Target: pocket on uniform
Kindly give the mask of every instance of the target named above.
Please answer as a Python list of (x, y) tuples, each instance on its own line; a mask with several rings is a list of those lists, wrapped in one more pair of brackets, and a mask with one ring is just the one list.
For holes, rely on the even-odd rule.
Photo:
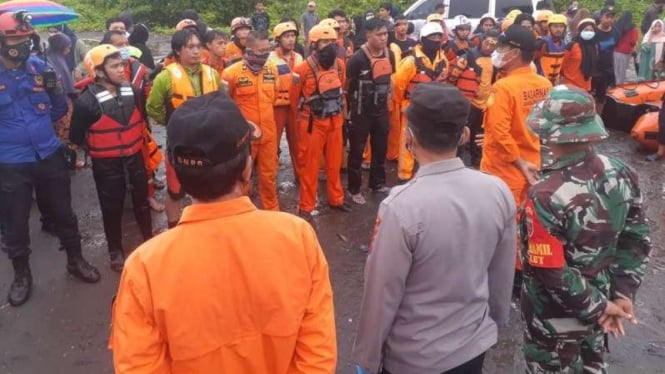
[(41, 115), (49, 113), (51, 108), (49, 95), (45, 93), (33, 93), (30, 97), (30, 102), (33, 109), (36, 114), (41, 114)]
[(15, 113), (14, 108), (13, 101), (9, 93), (0, 93), (0, 119), (11, 119), (15, 118)]

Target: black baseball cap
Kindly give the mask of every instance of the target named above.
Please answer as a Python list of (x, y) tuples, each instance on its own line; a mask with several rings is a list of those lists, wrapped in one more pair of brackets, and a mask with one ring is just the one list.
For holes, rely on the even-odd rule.
[(536, 44), (536, 39), (533, 31), (517, 24), (513, 24), (499, 36), (497, 43), (511, 46), (519, 49), (523, 51), (535, 51), (537, 47)]
[(450, 85), (435, 82), (418, 84), (411, 94), (410, 104), (406, 111), (406, 115), (409, 122), (416, 128), (425, 124), (431, 128), (438, 132), (453, 133), (460, 131), (467, 123), (470, 109), (470, 103), (468, 99), (464, 97), (457, 87)]
[(616, 13), (616, 9), (615, 7), (610, 5), (611, 6), (606, 6), (601, 9), (601, 15), (611, 14), (615, 15)]
[(245, 119), (239, 109), (227, 94), (221, 91), (216, 92), (189, 99), (174, 111), (167, 124), (167, 152), (169, 160), (177, 172), (209, 169), (215, 166), (233, 159), (250, 145), (250, 141), (255, 138), (260, 130)]

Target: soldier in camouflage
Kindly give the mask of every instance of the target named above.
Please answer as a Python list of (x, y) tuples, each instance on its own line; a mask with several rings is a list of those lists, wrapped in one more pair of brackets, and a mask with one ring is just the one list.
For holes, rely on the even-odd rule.
[(605, 373), (607, 369), (603, 359), (605, 332), (623, 332), (621, 318), (636, 323), (633, 312), (633, 300), (644, 275), (651, 247), (647, 222), (642, 205), (642, 198), (635, 172), (619, 160), (595, 153), (593, 144), (608, 137), (601, 119), (596, 115), (593, 97), (576, 87), (560, 85), (551, 90), (546, 100), (535, 106), (528, 119), (529, 126), (551, 150), (555, 160), (543, 170), (540, 180), (530, 188), (521, 221), (522, 257), (524, 276), (521, 299), (522, 314), (526, 324), (524, 345), (527, 373)]

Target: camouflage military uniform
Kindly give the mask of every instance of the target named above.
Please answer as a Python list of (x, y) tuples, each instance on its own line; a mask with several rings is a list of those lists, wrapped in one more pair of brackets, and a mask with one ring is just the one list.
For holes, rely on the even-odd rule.
[[(619, 160), (598, 154), (591, 146), (559, 158), (544, 170), (541, 179), (530, 188), (522, 217), (521, 233), (524, 274), (521, 303), (522, 314), (526, 324), (524, 350), (528, 373), (605, 373), (606, 369), (603, 359), (603, 332), (597, 322), (607, 306), (607, 301), (622, 297), (633, 300), (644, 274), (651, 246), (636, 174)], [(547, 99), (536, 107), (529, 118), (529, 125), (540, 137), (544, 144), (586, 143), (601, 140), (607, 137), (600, 118), (596, 116), (592, 98), (586, 92), (566, 86), (559, 86), (554, 88)]]

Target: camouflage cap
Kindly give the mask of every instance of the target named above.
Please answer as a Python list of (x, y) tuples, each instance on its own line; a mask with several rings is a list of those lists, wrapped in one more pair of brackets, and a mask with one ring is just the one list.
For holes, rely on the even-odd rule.
[(557, 144), (584, 143), (598, 141), (608, 138), (608, 134), (605, 129), (602, 119), (597, 114), (595, 110), (595, 103), (593, 97), (585, 91), (572, 85), (558, 85), (552, 89), (546, 99), (534, 106), (527, 120), (529, 127), (540, 139), (543, 144)]

